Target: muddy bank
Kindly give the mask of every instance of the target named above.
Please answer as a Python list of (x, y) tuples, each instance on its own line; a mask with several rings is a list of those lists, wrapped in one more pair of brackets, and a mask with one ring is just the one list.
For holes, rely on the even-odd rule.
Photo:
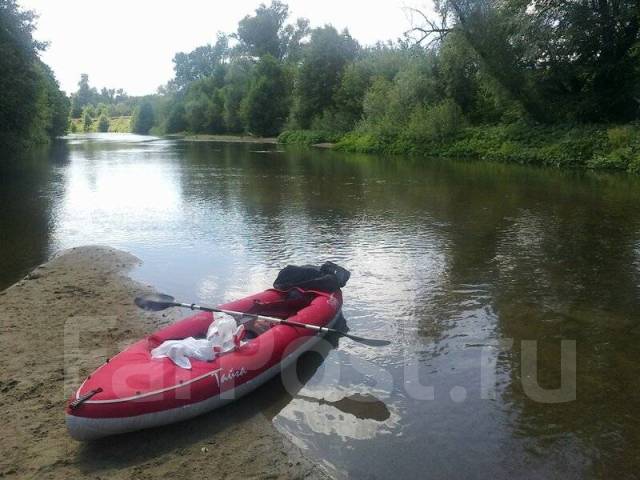
[(111, 438), (88, 444), (80, 444), (66, 434), (63, 410), (65, 400), (82, 379), (106, 359), (130, 343), (177, 319), (184, 312), (142, 313), (131, 304), (136, 295), (151, 292), (152, 288), (132, 281), (125, 274), (139, 262), (136, 258), (123, 252), (101, 247), (83, 247), (67, 251), (35, 270), (22, 281), (0, 293), (1, 345), (3, 354), (0, 360), (0, 391), (2, 395), (0, 410), (4, 424), (1, 441), (0, 478), (63, 479), (89, 475), (93, 478), (206, 478), (212, 475), (216, 478), (326, 478), (325, 474), (276, 431), (271, 422), (279, 399), (270, 399), (259, 390), (227, 407), (181, 424)]

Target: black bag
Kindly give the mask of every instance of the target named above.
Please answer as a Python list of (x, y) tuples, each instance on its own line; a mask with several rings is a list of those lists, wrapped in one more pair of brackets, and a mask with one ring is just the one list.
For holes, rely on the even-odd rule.
[(311, 266), (312, 265), (298, 266), (289, 265), (281, 271), (274, 283), (274, 288), (278, 290), (288, 290), (296, 287), (306, 290), (315, 290), (329, 293), (337, 291), (346, 285), (350, 277), (350, 272), (334, 263), (330, 262), (325, 262), (321, 267)]

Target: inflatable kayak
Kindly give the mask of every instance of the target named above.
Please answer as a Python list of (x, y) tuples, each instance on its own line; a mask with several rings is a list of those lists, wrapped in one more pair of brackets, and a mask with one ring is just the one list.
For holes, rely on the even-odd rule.
[[(66, 421), (69, 433), (75, 439), (86, 440), (168, 424), (188, 419), (213, 410), (250, 392), (278, 374), (317, 342), (320, 337), (311, 330), (287, 325), (275, 325), (252, 339), (242, 341), (234, 350), (209, 361), (191, 360), (191, 369), (180, 368), (168, 358), (152, 358), (151, 351), (167, 340), (203, 337), (217, 317), (210, 313), (199, 313), (176, 323), (136, 343), (109, 360), (88, 377), (71, 398), (66, 409)], [(282, 291), (273, 289), (221, 306), (221, 309), (257, 314), (331, 328), (341, 314), (342, 294), (340, 290), (330, 293), (297, 289)]]

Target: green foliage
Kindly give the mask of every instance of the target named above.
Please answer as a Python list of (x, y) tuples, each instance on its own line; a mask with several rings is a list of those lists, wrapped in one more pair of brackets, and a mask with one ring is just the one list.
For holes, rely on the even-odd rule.
[(314, 118), (335, 105), (334, 95), (340, 86), (343, 71), (347, 64), (355, 58), (359, 47), (357, 43), (346, 31), (339, 33), (331, 26), (326, 26), (322, 28), (315, 28), (311, 33), (311, 39), (304, 52), (302, 64), (299, 70), (296, 85), (297, 100), (294, 115), (296, 123), (303, 128), (309, 128)]
[(136, 110), (133, 116), (131, 126), (132, 132), (137, 134), (146, 135), (149, 133), (155, 122), (153, 107), (149, 101), (143, 101), (139, 107)]
[[(108, 133), (127, 133), (131, 132), (131, 117), (106, 117), (108, 122)], [(84, 118), (76, 119), (71, 118), (69, 124), (69, 129), (71, 133), (85, 132)], [(87, 128), (86, 132), (99, 132), (100, 130), (99, 123), (101, 118), (93, 118)]]
[(90, 106), (86, 106), (84, 109), (82, 116), (82, 121), (83, 131), (86, 132), (91, 132), (92, 130), (93, 116), (93, 110)]
[[(637, 98), (640, 91), (638, 61), (638, 42), (640, 38), (640, 23), (637, 3), (630, 0), (590, 2), (556, 2), (534, 7), (531, 3), (512, 0), (462, 3), (452, 0), (438, 3), (438, 9), (450, 28), (468, 43), (479, 60), (476, 65), (493, 79), (530, 118), (543, 123), (629, 121), (638, 118)], [(458, 70), (452, 77), (455, 81), (465, 79), (464, 71)]]
[(223, 72), (222, 65), (226, 62), (229, 52), (228, 36), (219, 32), (216, 44), (199, 47), (189, 53), (177, 53), (174, 57), (173, 62), (174, 62), (175, 78), (173, 84), (176, 88), (181, 89), (188, 85), (192, 82), (212, 77)]
[(105, 113), (101, 114), (98, 120), (97, 131), (100, 132), (108, 132), (109, 130), (110, 123), (109, 119)]
[(131, 132), (131, 117), (121, 116), (123, 117), (111, 117), (109, 120), (109, 133), (126, 133)]
[(64, 134), (67, 128), (68, 102), (58, 85), (52, 72), (39, 58), (39, 52), (43, 50), (45, 45), (33, 39), (35, 16), (33, 12), (21, 10), (14, 0), (0, 0), (0, 149), (5, 150), (26, 147), (35, 144), (48, 142), (50, 138)]
[(243, 105), (243, 110), (249, 132), (265, 136), (277, 135), (280, 131), (286, 120), (289, 111), (290, 101), (290, 83), (287, 73), (274, 57), (266, 54), (258, 63), (246, 98)]
[(462, 113), (462, 109), (453, 101), (449, 99), (431, 107), (419, 106), (415, 108), (410, 117), (403, 135), (413, 143), (417, 145), (428, 145), (434, 143), (442, 143), (450, 139), (456, 135), (466, 123)]
[(83, 112), (83, 110), (86, 106), (91, 104), (97, 95), (97, 91), (89, 86), (89, 78), (87, 74), (82, 74), (80, 81), (78, 84), (78, 90), (72, 99), (72, 110), (71, 114), (73, 118), (80, 118)]
[(325, 131), (307, 130), (286, 130), (278, 136), (278, 142), (283, 144), (304, 145), (311, 145), (323, 143), (334, 143), (340, 140), (340, 136), (330, 132)]
[[(216, 43), (175, 55), (175, 78), (155, 96), (147, 98), (155, 114), (154, 132), (230, 133), (279, 134), (279, 142), (296, 144), (337, 143), (337, 148), (352, 151), (444, 155), (553, 166), (640, 171), (640, 136), (635, 125), (586, 124), (582, 121), (635, 120), (640, 112), (636, 98), (640, 98), (639, 21), (628, 1), (614, 5), (608, 0), (596, 4), (564, 3), (533, 11), (526, 2), (438, 2), (436, 6), (447, 26), (432, 49), (407, 41), (388, 42), (362, 48), (346, 31), (339, 32), (330, 25), (311, 30), (305, 18), (288, 24), (288, 5), (276, 0), (242, 19), (235, 33), (219, 34)], [(116, 92), (91, 89), (86, 79), (73, 101), (89, 96), (100, 117), (106, 107), (108, 116), (114, 116)], [(238, 42), (230, 47), (229, 38)]]
[(171, 107), (168, 115), (166, 120), (164, 124), (164, 131), (169, 134), (181, 132), (185, 131), (187, 128), (186, 115), (185, 106), (181, 103), (177, 103)]
[(86, 108), (90, 109), (91, 116), (95, 119), (100, 117), (103, 114), (110, 118), (127, 117), (131, 116), (139, 101), (137, 98), (128, 96), (122, 89), (113, 89), (103, 88), (100, 92), (89, 84), (89, 75), (82, 74), (78, 83), (78, 90), (71, 94), (71, 119), (82, 119)]
[(413, 138), (402, 135), (397, 137), (379, 135), (366, 132), (354, 132), (346, 135), (337, 145), (338, 150), (368, 153), (393, 153), (414, 154), (449, 157), (457, 157), (544, 166), (571, 168), (589, 168), (627, 171), (631, 173), (640, 173), (640, 148), (627, 146), (612, 150), (607, 137), (607, 128), (599, 126), (557, 126), (552, 127), (522, 123), (508, 125), (463, 127), (458, 131), (435, 141), (418, 142)]
[(631, 174), (638, 175), (640, 175), (640, 153), (636, 153), (633, 158), (629, 161), (629, 163), (627, 167), (627, 172)]
[(230, 66), (229, 72), (227, 75), (227, 83), (224, 88), (223, 94), (224, 108), (223, 118), (226, 129), (230, 132), (238, 133), (244, 131), (244, 125), (241, 108), (243, 99), (249, 90), (251, 69), (247, 64), (238, 62)]
[(595, 156), (587, 162), (587, 167), (595, 169), (626, 170), (628, 167), (630, 162), (634, 157), (634, 153), (631, 148), (627, 147), (618, 148), (610, 152)]
[(612, 127), (607, 130), (607, 136), (610, 144), (613, 148), (618, 149), (628, 147), (640, 140), (640, 136), (637, 128), (629, 125), (627, 126), (622, 126)]
[(336, 146), (336, 149), (346, 151), (361, 153), (378, 153), (387, 152), (390, 150), (389, 145), (384, 142), (381, 136), (370, 133), (356, 131), (347, 134), (340, 140)]
[(261, 57), (266, 55), (270, 55), (275, 58), (284, 58), (286, 45), (284, 27), (289, 14), (287, 5), (277, 0), (273, 0), (269, 8), (262, 3), (255, 11), (255, 15), (252, 16), (248, 15), (241, 20), (238, 25), (237, 36), (240, 42), (241, 47), (245, 53), (252, 57)]

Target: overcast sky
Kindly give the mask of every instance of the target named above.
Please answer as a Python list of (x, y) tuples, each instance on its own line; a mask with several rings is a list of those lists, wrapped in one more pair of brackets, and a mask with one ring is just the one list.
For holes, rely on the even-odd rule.
[[(213, 41), (217, 31), (235, 32), (239, 19), (252, 12), (261, 2), (257, 0), (183, 0), (177, 1), (153, 0), (18, 0), (21, 7), (38, 11), (40, 16), (36, 38), (50, 42), (50, 46), (43, 55), (43, 60), (52, 67), (63, 89), (68, 92), (75, 90), (81, 73), (89, 73), (91, 85), (97, 87), (123, 88), (129, 93), (135, 95), (155, 92), (158, 87), (172, 78), (172, 58), (176, 52), (187, 51)], [(288, 0), (293, 19), (299, 17), (308, 17), (315, 27), (329, 22), (339, 29), (348, 27), (352, 35), (363, 44), (371, 44), (379, 40), (398, 39), (410, 25), (402, 6), (420, 4), (402, 0)]]

